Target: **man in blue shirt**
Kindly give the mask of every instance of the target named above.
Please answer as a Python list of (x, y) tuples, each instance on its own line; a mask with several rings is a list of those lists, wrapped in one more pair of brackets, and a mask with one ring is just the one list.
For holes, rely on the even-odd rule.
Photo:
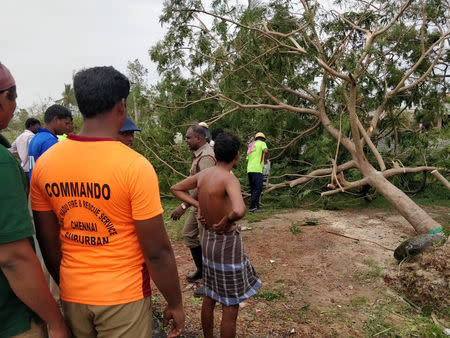
[(45, 124), (44, 128), (38, 128), (37, 133), (31, 141), (28, 150), (30, 168), (28, 173), (31, 181), (32, 170), (38, 158), (52, 146), (58, 142), (58, 139), (56, 135), (60, 135), (65, 133), (72, 121), (72, 114), (68, 109), (60, 105), (56, 104), (49, 107), (44, 114), (44, 120)]

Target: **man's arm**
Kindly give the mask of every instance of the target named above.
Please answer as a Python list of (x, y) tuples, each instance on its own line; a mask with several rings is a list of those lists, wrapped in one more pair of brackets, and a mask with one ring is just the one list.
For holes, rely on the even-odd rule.
[(8, 149), (13, 156), (20, 160), (20, 156), (19, 156), (17, 148), (16, 141), (14, 141), (9, 149)]
[(172, 328), (167, 337), (176, 337), (182, 333), (184, 326), (184, 313), (180, 287), (175, 257), (168, 237), (164, 225), (162, 215), (159, 215), (146, 220), (134, 220), (137, 235), (151, 276), (156, 285), (163, 295), (168, 304), (164, 314), (164, 326), (167, 326), (169, 320), (173, 319)]
[(229, 182), (226, 186), (226, 192), (231, 202), (231, 210), (228, 214), (228, 219), (234, 221), (238, 220), (245, 216), (246, 208), (244, 201), (242, 197), (241, 187), (238, 179), (234, 176), (230, 176)]
[(263, 159), (265, 165), (267, 163), (268, 153), (268, 148), (264, 148), (263, 151)]
[(229, 213), (223, 217), (221, 221), (217, 224), (213, 224), (213, 230), (219, 233), (226, 232), (234, 225), (236, 221), (244, 217), (246, 210), (245, 204), (242, 197), (241, 187), (238, 179), (234, 176), (230, 176), (226, 185), (226, 192), (231, 203), (231, 209)]
[(37, 211), (33, 210), (33, 216), (36, 230), (36, 234), (46, 267), (56, 283), (59, 285), (59, 275), (61, 256), (61, 251), (59, 235), (60, 229), (59, 223), (57, 218), (53, 211)]
[(197, 175), (191, 176), (190, 176), (184, 180), (174, 185), (170, 188), (172, 193), (179, 199), (189, 205), (192, 205), (197, 208), (199, 207), (199, 204), (196, 198), (195, 199), (197, 193), (195, 190), (195, 197), (188, 194), (187, 191), (195, 189), (197, 186), (198, 173)]
[(48, 288), (39, 262), (27, 238), (17, 241), (0, 245), (0, 267), (7, 279), (12, 289), (19, 299), (20, 299), (32, 310), (49, 325), (49, 330), (52, 337), (68, 337), (70, 336), (61, 313), (55, 301)]

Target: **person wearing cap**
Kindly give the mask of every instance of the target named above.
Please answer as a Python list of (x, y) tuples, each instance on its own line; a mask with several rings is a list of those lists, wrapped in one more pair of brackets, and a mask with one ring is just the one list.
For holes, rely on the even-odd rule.
[(124, 124), (120, 130), (117, 137), (117, 140), (130, 147), (134, 146), (133, 145), (134, 139), (134, 132), (136, 131), (140, 132), (141, 130), (135, 125), (131, 119), (127, 116)]
[(263, 184), (263, 167), (267, 160), (268, 149), (265, 142), (266, 138), (262, 132), (258, 132), (255, 136), (255, 140), (250, 143), (247, 153), (247, 170), (248, 176), (251, 192), (251, 199), (249, 211), (252, 212), (260, 212), (259, 200), (262, 192)]
[[(69, 337), (69, 333), (61, 313), (47, 286), (39, 261), (35, 253), (33, 240), (34, 228), (28, 211), (26, 189), (26, 179), (20, 164), (6, 148), (8, 144), (2, 143), (0, 147), (0, 185), (1, 189), (0, 204), (0, 337), (9, 337), (23, 334), (29, 337), (42, 337), (46, 336), (45, 322), (52, 337)], [(16, 106), (16, 88), (14, 79), (8, 69), (0, 62), (0, 130), (6, 128), (14, 113)]]

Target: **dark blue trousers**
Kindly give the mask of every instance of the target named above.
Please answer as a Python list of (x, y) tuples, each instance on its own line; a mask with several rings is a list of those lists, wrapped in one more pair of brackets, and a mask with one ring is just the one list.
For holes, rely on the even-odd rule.
[(259, 208), (259, 202), (260, 196), (262, 192), (263, 186), (263, 175), (264, 174), (260, 173), (249, 172), (248, 175), (249, 182), (251, 191), (251, 198), (250, 209)]

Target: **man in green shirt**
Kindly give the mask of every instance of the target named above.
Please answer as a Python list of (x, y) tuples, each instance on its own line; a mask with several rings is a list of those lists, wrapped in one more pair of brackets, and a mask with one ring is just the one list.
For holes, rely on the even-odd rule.
[[(46, 333), (45, 325), (40, 321), (39, 316), (47, 325), (52, 338), (69, 337), (69, 333), (61, 313), (47, 286), (39, 261), (35, 254), (33, 238), (34, 230), (29, 214), (26, 191), (26, 177), (19, 163), (7, 149), (9, 145), (5, 138), (0, 138), (0, 185), (1, 189), (0, 200), (0, 338), (26, 334), (30, 337), (44, 337)], [(16, 107), (16, 88), (14, 79), (8, 69), (0, 62), (0, 131), (7, 127)]]
[(249, 182), (251, 190), (251, 201), (249, 211), (252, 212), (257, 212), (260, 210), (259, 203), (260, 196), (262, 192), (263, 184), (263, 173), (262, 175), (264, 164), (266, 163), (268, 150), (265, 140), (266, 140), (265, 136), (262, 132), (258, 132), (255, 136), (255, 140), (250, 144), (247, 153), (247, 170)]

